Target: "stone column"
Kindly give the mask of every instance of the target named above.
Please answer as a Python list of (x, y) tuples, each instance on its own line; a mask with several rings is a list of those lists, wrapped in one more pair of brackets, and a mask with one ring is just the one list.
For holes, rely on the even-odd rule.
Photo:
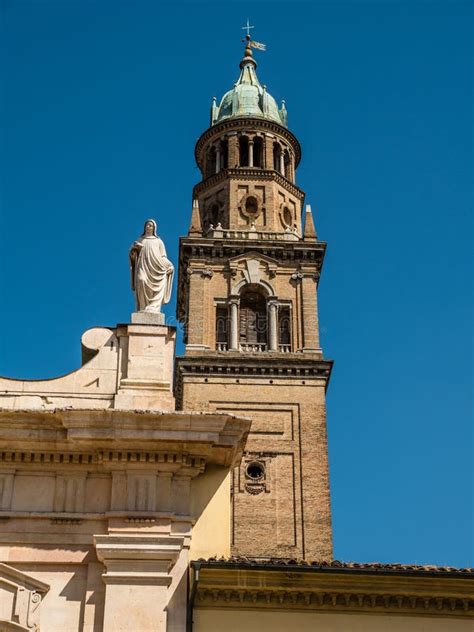
[(278, 304), (276, 298), (270, 298), (267, 303), (268, 323), (268, 345), (269, 351), (278, 351)]
[(253, 167), (254, 165), (254, 143), (253, 139), (250, 139), (248, 143), (249, 159), (249, 167)]
[(282, 150), (280, 154), (280, 172), (284, 177), (285, 175), (285, 170), (284, 155), (284, 151)]
[(239, 339), (238, 312), (238, 308), (240, 300), (238, 296), (232, 296), (229, 298), (230, 320), (230, 350), (234, 350), (234, 351), (239, 349)]

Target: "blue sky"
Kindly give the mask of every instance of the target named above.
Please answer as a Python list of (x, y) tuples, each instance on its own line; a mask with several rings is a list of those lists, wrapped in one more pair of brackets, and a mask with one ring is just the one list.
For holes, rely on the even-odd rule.
[[(266, 53), (258, 53), (258, 76), (277, 99), (286, 98), (290, 127), (302, 143), (303, 159), (296, 178), (313, 207), (318, 233), (329, 245), (320, 286), (320, 318), (325, 356), (336, 360), (327, 400), (336, 558), (345, 560), (474, 565), (472, 470), (472, 256), (470, 246), (472, 235), (472, 3), (452, 1), (283, 3), (180, 3), (83, 1), (31, 2), (0, 1), (2, 77), (0, 166), (1, 188), (1, 310), (0, 374), (27, 378), (50, 377), (73, 370), (80, 363), (80, 336), (88, 327), (126, 322), (133, 308), (127, 253), (147, 217), (156, 217), (171, 259), (177, 264), (178, 237), (188, 231), (192, 187), (200, 178), (193, 158), (194, 142), (207, 126), (212, 95), (220, 96), (236, 81), (242, 48), (240, 28), (250, 16), (254, 38), (268, 45)], [(174, 303), (166, 308), (170, 318), (174, 313)]]

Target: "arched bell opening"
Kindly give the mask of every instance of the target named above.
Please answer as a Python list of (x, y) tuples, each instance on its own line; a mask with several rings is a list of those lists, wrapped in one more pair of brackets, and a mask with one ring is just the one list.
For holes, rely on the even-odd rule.
[(283, 174), (287, 179), (292, 180), (291, 165), (291, 160), (289, 152), (286, 148), (284, 152), (283, 159), (284, 172)]
[(282, 174), (282, 151), (281, 147), (279, 143), (275, 142), (273, 145), (273, 169), (278, 172)]
[(263, 140), (260, 136), (255, 136), (253, 143), (253, 166), (257, 168), (263, 168)]
[(265, 281), (249, 284), (242, 280), (234, 289), (227, 301), (222, 301), (216, 307), (216, 350), (221, 351), (259, 352), (270, 351), (290, 352), (292, 348), (291, 319), (291, 304), (280, 303), (271, 285)]
[(247, 136), (241, 136), (239, 139), (239, 167), (245, 167), (249, 166), (249, 140)]
[(221, 168), (223, 169), (227, 169), (228, 167), (228, 141), (224, 139), (221, 143)]
[(267, 307), (266, 294), (261, 286), (255, 285), (245, 285), (240, 293), (239, 328), (239, 337), (240, 349), (243, 351), (265, 351), (267, 347), (268, 326), (267, 325)]

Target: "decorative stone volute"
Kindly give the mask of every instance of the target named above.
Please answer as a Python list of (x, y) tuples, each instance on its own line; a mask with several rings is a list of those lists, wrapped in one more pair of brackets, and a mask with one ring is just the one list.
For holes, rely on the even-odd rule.
[(0, 563), (0, 630), (12, 630), (36, 632), (40, 632), (41, 614), (41, 606), (44, 596), (51, 589), (49, 585), (7, 564)]

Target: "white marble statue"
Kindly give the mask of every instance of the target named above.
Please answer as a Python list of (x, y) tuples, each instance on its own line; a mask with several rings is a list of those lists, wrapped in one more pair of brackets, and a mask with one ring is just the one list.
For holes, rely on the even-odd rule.
[(142, 236), (134, 242), (129, 252), (131, 268), (131, 284), (136, 296), (137, 312), (160, 313), (162, 304), (168, 303), (170, 299), (174, 272), (174, 267), (167, 257), (165, 247), (162, 240), (158, 237), (156, 231), (157, 225), (155, 221), (151, 219), (145, 222)]

